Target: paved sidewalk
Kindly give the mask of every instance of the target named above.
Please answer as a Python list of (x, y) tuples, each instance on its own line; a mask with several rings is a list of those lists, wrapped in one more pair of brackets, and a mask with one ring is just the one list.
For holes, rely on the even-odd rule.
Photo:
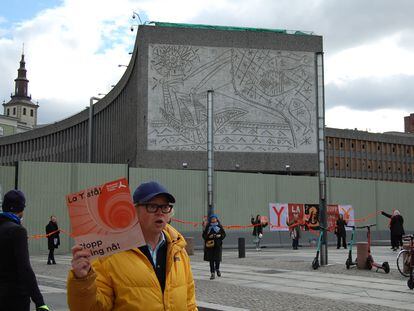
[[(300, 309), (313, 310), (377, 310), (381, 311), (390, 310), (414, 310), (414, 291), (409, 290), (406, 284), (406, 279), (397, 272), (395, 261), (397, 255), (386, 247), (373, 247), (373, 256), (378, 262), (389, 261), (392, 271), (388, 274), (380, 272), (353, 269), (347, 270), (344, 265), (347, 255), (346, 250), (329, 249), (329, 265), (314, 271), (310, 266), (315, 253), (314, 249), (305, 248), (295, 251), (288, 249), (263, 249), (260, 253), (253, 250), (247, 250), (245, 258), (239, 260), (237, 250), (227, 250), (223, 251), (222, 277), (214, 280), (209, 280), (209, 264), (202, 260), (202, 252), (198, 251), (191, 257), (193, 273), (196, 283), (197, 300), (201, 306), (212, 309), (235, 310), (296, 310)], [(66, 277), (70, 264), (70, 256), (61, 255), (57, 256), (58, 265), (47, 266), (45, 262), (46, 256), (31, 256), (32, 264), (37, 275), (39, 283), (48, 303), (56, 310), (68, 310), (66, 303)]]

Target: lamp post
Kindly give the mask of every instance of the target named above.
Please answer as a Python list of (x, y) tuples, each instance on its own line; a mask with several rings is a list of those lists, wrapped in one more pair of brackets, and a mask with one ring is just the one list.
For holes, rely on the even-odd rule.
[(214, 137), (213, 132), (214, 134), (213, 123), (213, 96), (214, 90), (208, 90), (207, 93), (207, 187), (208, 209), (208, 217), (214, 213), (213, 192), (213, 185), (214, 163)]
[(138, 19), (141, 25), (142, 24), (143, 24), (141, 19), (138, 13), (134, 11), (133, 10), (132, 19), (138, 18)]
[[(317, 91), (317, 109), (318, 131), (318, 149), (319, 191), (320, 223), (323, 228), (327, 228), (326, 191), (326, 182), (325, 159), (325, 119), (324, 86), (323, 57), (323, 53), (321, 52), (316, 54), (315, 66), (317, 75), (316, 79)], [(321, 233), (322, 234), (320, 257), (321, 265), (328, 265), (328, 257), (327, 244), (326, 231), (322, 230)]]
[(96, 97), (91, 97), (90, 99), (89, 112), (88, 131), (88, 163), (92, 163), (92, 152), (93, 128), (93, 103), (94, 101), (98, 101), (102, 98)]

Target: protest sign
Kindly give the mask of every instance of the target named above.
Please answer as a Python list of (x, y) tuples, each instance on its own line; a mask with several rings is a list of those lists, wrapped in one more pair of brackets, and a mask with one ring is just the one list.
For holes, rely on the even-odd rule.
[[(270, 231), (287, 231), (288, 229), (286, 222), (293, 219), (293, 214), (297, 212), (299, 222), (307, 225), (300, 226), (302, 230), (319, 230), (319, 215), (320, 211), (319, 204), (286, 203), (269, 203), (270, 227)], [(327, 205), (327, 221), (328, 229), (333, 230), (335, 227), (338, 216), (340, 214), (344, 215), (344, 219), (351, 226), (355, 224), (354, 219), (354, 208), (350, 205)], [(347, 227), (346, 230), (350, 230), (352, 229)]]
[(132, 202), (127, 180), (125, 178), (106, 183), (106, 184), (93, 187), (66, 196), (66, 202), (68, 207), (72, 230), (72, 234), (77, 244), (90, 251), (91, 258), (109, 255), (121, 251), (137, 247), (145, 244), (140, 225)]
[(288, 231), (288, 227), (286, 224), (287, 220), (287, 216), (288, 204), (280, 203), (269, 203), (269, 207), (270, 223), (269, 228), (270, 226), (270, 231)]

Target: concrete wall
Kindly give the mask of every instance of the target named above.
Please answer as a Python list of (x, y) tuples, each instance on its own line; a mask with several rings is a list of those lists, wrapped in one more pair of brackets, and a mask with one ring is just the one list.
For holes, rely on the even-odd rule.
[[(19, 171), (18, 186), (27, 195), (27, 207), (24, 218), (24, 223), (30, 235), (44, 233), (45, 227), (51, 214), (57, 215), (60, 228), (70, 231), (70, 226), (65, 199), (65, 195), (115, 179), (128, 176), (128, 165), (63, 163), (20, 162)], [(318, 180), (314, 177), (225, 172), (216, 172), (214, 193), (216, 211), (225, 225), (249, 225), (251, 215), (261, 214), (268, 215), (268, 206), (269, 202), (318, 203)], [(414, 185), (405, 183), (369, 181), (333, 178), (328, 178), (328, 203), (337, 204), (349, 204), (354, 207), (356, 219), (381, 210), (399, 209), (404, 217), (406, 230), (414, 230), (414, 211), (412, 207), (412, 193), (414, 193)], [(175, 218), (190, 222), (201, 222), (206, 212), (207, 201), (206, 188), (206, 175), (205, 171), (130, 168), (129, 173), (130, 184), (132, 192), (141, 181), (157, 180), (166, 186), (176, 196)], [(382, 216), (377, 216), (367, 221), (367, 223), (377, 223), (374, 233), (374, 239), (389, 239), (388, 219)], [(195, 246), (201, 246), (201, 225), (174, 223), (172, 224), (185, 235), (195, 237)], [(0, 167), (0, 183), (3, 189), (3, 193), (14, 187), (14, 167)], [(225, 243), (226, 247), (237, 245), (237, 237), (245, 237), (247, 243), (251, 245), (251, 228), (240, 230), (227, 230), (228, 236)], [(269, 232), (267, 227), (264, 237), (264, 244), (275, 246), (289, 243), (287, 233)], [(47, 253), (47, 241), (30, 239), (30, 248), (33, 253)], [(73, 242), (68, 236), (62, 234), (62, 245), (58, 252), (68, 252)], [(306, 233), (302, 239), (304, 246), (316, 236)], [(364, 239), (365, 232), (359, 232), (358, 239)], [(331, 240), (335, 237), (330, 235)]]

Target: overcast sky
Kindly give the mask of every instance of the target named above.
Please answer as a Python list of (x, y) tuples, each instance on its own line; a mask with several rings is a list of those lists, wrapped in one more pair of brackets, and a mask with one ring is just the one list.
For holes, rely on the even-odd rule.
[(134, 0), (38, 0), (0, 1), (0, 100), (10, 101), (10, 93), (14, 92), (14, 84), (24, 42), (26, 65), (32, 99), (39, 102), (39, 123), (47, 123), (57, 121), (76, 113), (88, 106), (90, 97), (109, 92), (111, 86), (117, 83), (126, 68), (119, 65), (128, 64), (137, 31), (131, 32), (130, 26), (138, 23), (131, 18), (133, 11), (138, 12), (143, 20), (171, 22), (314, 31), (323, 37), (325, 60), (326, 125), (330, 127), (343, 128), (356, 128), (373, 132), (404, 131), (403, 117), (414, 111), (414, 1), (410, 0), (215, 0)]

